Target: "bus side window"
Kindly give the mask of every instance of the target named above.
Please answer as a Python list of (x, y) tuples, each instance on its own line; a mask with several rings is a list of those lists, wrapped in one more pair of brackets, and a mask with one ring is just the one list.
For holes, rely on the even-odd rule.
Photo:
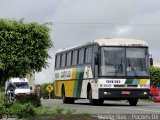
[(72, 65), (77, 65), (77, 58), (78, 54), (76, 53), (79, 51), (73, 51), (72, 54)]
[(79, 52), (79, 64), (83, 64), (84, 62), (84, 48), (82, 48)]
[(55, 60), (56, 66), (56, 68), (59, 68), (60, 67), (61, 59), (60, 60), (61, 54), (58, 54), (56, 57), (56, 62)]
[(71, 54), (73, 53), (70, 52), (68, 53), (67, 54), (67, 65), (65, 66), (70, 66), (71, 64)]
[(91, 63), (92, 55), (92, 47), (87, 47), (89, 48), (85, 48), (85, 63)]
[(87, 54), (88, 58), (88, 63), (91, 63), (92, 55), (92, 47), (89, 47), (88, 50), (88, 56)]
[(63, 53), (61, 59), (61, 67), (65, 67), (66, 65), (66, 53)]

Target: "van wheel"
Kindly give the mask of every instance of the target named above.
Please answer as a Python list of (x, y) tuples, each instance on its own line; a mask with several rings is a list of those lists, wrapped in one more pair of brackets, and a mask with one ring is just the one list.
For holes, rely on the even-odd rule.
[(129, 99), (128, 101), (130, 106), (136, 106), (137, 105), (138, 99)]
[(92, 89), (90, 88), (88, 92), (88, 98), (91, 105), (97, 105), (98, 104), (98, 100), (96, 99), (92, 99)]

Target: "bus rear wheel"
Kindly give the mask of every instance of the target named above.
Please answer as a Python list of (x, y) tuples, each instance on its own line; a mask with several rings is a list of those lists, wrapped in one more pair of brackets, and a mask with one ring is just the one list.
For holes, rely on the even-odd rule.
[(138, 101), (138, 99), (136, 98), (134, 99), (129, 99), (128, 101), (130, 106), (136, 106)]

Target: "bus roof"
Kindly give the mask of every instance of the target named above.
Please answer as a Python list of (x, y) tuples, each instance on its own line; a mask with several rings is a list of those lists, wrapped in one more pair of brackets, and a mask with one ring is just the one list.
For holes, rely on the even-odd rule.
[(56, 51), (56, 53), (57, 53), (69, 50), (83, 46), (91, 45), (92, 44), (96, 44), (96, 43), (100, 46), (135, 46), (139, 47), (137, 46), (141, 47), (139, 46), (143, 47), (147, 47), (148, 45), (145, 41), (141, 40), (134, 39), (120, 38), (115, 38), (111, 39), (108, 38), (104, 39), (97, 39), (92, 42), (90, 42), (83, 44), (78, 45), (68, 48), (61, 48)]
[(99, 44), (101, 46), (148, 46), (148, 45), (145, 41), (141, 40), (133, 39), (120, 38), (117, 38), (113, 39), (100, 39), (94, 40), (94, 42)]

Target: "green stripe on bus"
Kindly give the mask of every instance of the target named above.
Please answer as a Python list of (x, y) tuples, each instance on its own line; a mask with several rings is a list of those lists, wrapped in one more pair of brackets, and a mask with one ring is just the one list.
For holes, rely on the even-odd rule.
[(127, 79), (125, 83), (125, 84), (134, 85), (138, 85), (140, 80), (138, 79)]
[(130, 84), (131, 85), (133, 81), (133, 79), (127, 79), (125, 83), (126, 84)]
[(82, 86), (83, 78), (84, 72), (84, 68), (78, 68), (77, 70), (75, 83), (74, 86), (74, 97), (80, 97)]

